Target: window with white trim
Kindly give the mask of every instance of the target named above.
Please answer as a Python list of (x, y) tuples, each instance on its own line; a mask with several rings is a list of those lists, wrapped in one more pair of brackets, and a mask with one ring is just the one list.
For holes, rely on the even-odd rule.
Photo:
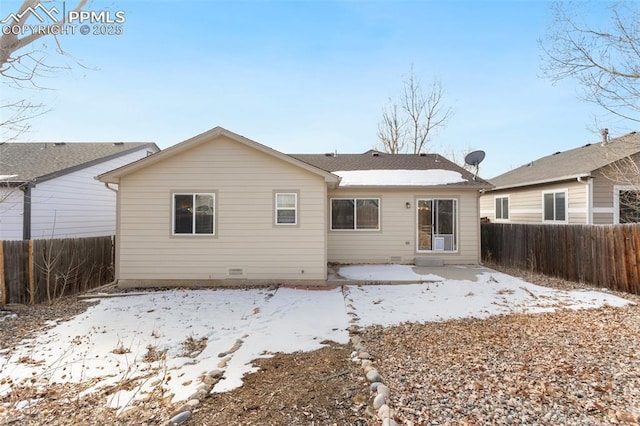
[(508, 195), (503, 197), (495, 197), (495, 217), (498, 221), (500, 219), (505, 220), (509, 220), (509, 199)]
[(297, 211), (297, 193), (275, 193), (275, 225), (296, 225), (298, 216)]
[(215, 235), (215, 194), (211, 193), (173, 193), (173, 216), (172, 235)]
[(555, 192), (543, 192), (543, 220), (551, 222), (555, 221), (558, 222), (567, 222), (567, 191), (557, 191)]
[(380, 230), (380, 198), (338, 198), (336, 199), (331, 199), (331, 230)]

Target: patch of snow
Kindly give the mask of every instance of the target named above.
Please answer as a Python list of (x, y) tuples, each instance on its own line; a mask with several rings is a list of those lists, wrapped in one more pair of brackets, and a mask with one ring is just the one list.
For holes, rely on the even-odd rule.
[(437, 169), (429, 170), (364, 170), (342, 171), (336, 171), (332, 173), (341, 177), (340, 187), (363, 186), (433, 186), (467, 182), (459, 172), (449, 170)]

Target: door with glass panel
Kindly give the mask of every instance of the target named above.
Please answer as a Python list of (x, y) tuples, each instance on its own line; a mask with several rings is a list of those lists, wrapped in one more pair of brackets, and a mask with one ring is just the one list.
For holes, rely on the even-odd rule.
[(417, 251), (457, 251), (457, 200), (453, 199), (419, 199), (416, 204), (417, 210)]

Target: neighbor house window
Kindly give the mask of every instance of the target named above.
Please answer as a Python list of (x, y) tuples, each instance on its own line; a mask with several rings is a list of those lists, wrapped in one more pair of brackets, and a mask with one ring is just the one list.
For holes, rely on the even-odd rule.
[(509, 196), (503, 197), (495, 197), (495, 219), (501, 219), (505, 220), (509, 219)]
[(547, 192), (543, 193), (543, 217), (544, 221), (549, 221), (566, 222), (567, 218), (567, 191), (558, 191), (556, 192)]
[(275, 196), (275, 223), (278, 225), (297, 225), (297, 193), (276, 193)]
[(331, 199), (331, 230), (379, 230), (380, 213), (379, 211), (380, 199), (374, 198), (345, 198), (341, 199)]
[(618, 192), (618, 223), (622, 224), (627, 223), (640, 223), (640, 189), (620, 189)]
[(175, 193), (173, 196), (173, 235), (214, 235), (215, 194), (209, 193)]

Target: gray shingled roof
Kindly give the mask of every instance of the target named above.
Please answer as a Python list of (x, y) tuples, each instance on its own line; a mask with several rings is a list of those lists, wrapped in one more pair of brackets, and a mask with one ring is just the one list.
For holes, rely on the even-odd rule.
[(640, 152), (640, 133), (633, 132), (623, 136), (612, 139), (603, 146), (602, 142), (589, 144), (581, 147), (543, 157), (498, 176), (489, 180), (497, 189), (503, 189), (572, 179), (589, 176), (594, 171), (609, 164)]
[[(486, 188), (491, 186), (488, 182), (478, 177), (474, 181), (472, 173), (438, 154), (388, 154), (371, 150), (361, 154), (287, 154), (292, 157), (328, 172), (362, 170), (424, 170), (439, 169), (459, 172), (466, 181), (462, 186), (476, 186)], [(454, 185), (462, 185), (458, 183)]]
[(124, 155), (130, 152), (146, 147), (158, 149), (154, 143), (2, 143), (0, 147), (0, 175), (8, 176), (17, 175), (10, 178), (2, 179), (6, 182), (26, 182), (36, 179), (49, 178), (59, 174), (63, 174), (79, 168), (87, 167), (94, 164)]

